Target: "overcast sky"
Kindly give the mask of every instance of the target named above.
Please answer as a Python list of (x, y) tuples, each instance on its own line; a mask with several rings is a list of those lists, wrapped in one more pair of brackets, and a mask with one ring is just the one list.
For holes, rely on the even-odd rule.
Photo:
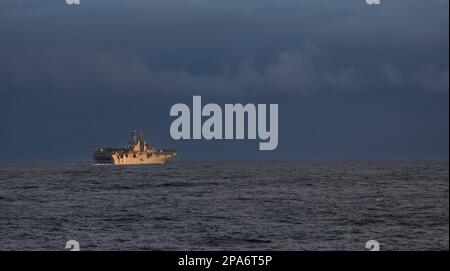
[[(177, 148), (181, 160), (200, 159), (448, 159), (449, 128), (448, 123), (449, 63), (449, 5), (447, 0), (382, 0), (382, 5), (370, 6), (362, 0), (82, 0), (80, 6), (67, 6), (64, 0), (0, 0), (0, 160), (41, 159), (90, 160), (93, 148), (103, 145), (126, 145), (130, 129), (141, 129), (152, 143), (161, 147)], [(193, 95), (202, 94), (204, 102), (225, 103), (279, 103), (279, 148), (271, 153), (258, 151), (258, 141), (173, 141), (169, 135), (171, 105), (181, 102), (191, 104)]]

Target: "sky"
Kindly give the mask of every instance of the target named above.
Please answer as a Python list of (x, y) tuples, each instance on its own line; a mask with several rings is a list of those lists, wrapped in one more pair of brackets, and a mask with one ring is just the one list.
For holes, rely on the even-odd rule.
[[(163, 148), (177, 148), (179, 160), (375, 160), (426, 159), (449, 160), (449, 2), (445, 0), (382, 0), (380, 5), (368, 5), (361, 0), (82, 0), (80, 5), (67, 6), (64, 0), (0, 0), (0, 160), (90, 160), (95, 147), (127, 145), (130, 130), (142, 130), (151, 143)], [(172, 104), (183, 103), (192, 106), (192, 95), (201, 95), (204, 103), (262, 103), (279, 105), (279, 145), (275, 151), (259, 151), (258, 140), (208, 141), (204, 140), (176, 141), (171, 138), (169, 128), (174, 118), (169, 115)]]

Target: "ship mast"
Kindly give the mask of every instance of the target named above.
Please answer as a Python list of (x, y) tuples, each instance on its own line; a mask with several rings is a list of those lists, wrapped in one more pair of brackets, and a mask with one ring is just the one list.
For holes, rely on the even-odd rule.
[(139, 151), (144, 151), (147, 144), (144, 139), (143, 137), (143, 133), (135, 130), (133, 130), (130, 135), (131, 139), (128, 144), (128, 148), (129, 150), (133, 150), (138, 144), (139, 146)]

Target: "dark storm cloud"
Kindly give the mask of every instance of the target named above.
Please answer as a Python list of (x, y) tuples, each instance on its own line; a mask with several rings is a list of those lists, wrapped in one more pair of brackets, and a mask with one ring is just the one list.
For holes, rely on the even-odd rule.
[[(178, 148), (180, 159), (402, 159), (448, 159), (448, 92), (449, 78), (448, 1), (430, 0), (384, 0), (380, 6), (369, 6), (362, 0), (82, 0), (80, 6), (67, 6), (64, 0), (0, 0), (0, 159), (90, 159), (91, 151), (98, 146), (119, 146), (126, 141), (128, 130), (141, 128), (157, 146)], [(226, 103), (278, 103), (280, 107), (279, 130), (279, 146), (275, 152), (259, 152), (252, 141), (207, 142), (203, 141), (172, 141), (168, 129), (172, 120), (169, 114), (170, 107), (179, 101), (190, 105), (193, 94), (203, 94), (203, 102)]]
[(342, 1), (321, 0), (317, 1), (191, 1), (183, 0), (161, 1), (123, 1), (113, 0), (85, 1), (78, 7), (68, 7), (62, 1), (41, 1), (26, 8), (27, 4), (35, 1), (4, 2), (0, 19), (3, 36), (0, 46), (0, 91), (50, 90), (61, 91), (107, 91), (192, 92), (218, 94), (251, 94), (260, 93), (311, 94), (321, 91), (361, 91), (372, 90), (382, 82), (386, 87), (407, 86), (414, 89), (448, 94), (448, 58), (448, 6), (448, 2), (436, 1), (385, 1), (381, 7), (369, 7), (362, 0)]
[(354, 67), (347, 67), (341, 68), (330, 65), (317, 65), (320, 58), (314, 47), (308, 45), (293, 51), (281, 53), (271, 62), (259, 69), (250, 62), (243, 62), (233, 69), (224, 64), (223, 68), (215, 73), (195, 73), (188, 70), (157, 70), (152, 68), (143, 57), (129, 52), (116, 52), (101, 50), (72, 50), (68, 53), (59, 49), (25, 52), (19, 56), (12, 54), (1, 59), (7, 68), (2, 73), (8, 75), (3, 78), (2, 83), (8, 82), (10, 88), (31, 90), (39, 86), (45, 86), (62, 91), (72, 91), (81, 90), (88, 87), (94, 87), (99, 90), (119, 91), (126, 90), (164, 92), (177, 92), (190, 91), (220, 95), (249, 94), (256, 94), (260, 92), (270, 92), (275, 90), (280, 93), (301, 94), (311, 94), (318, 90), (357, 90), (362, 88), (364, 84), (362, 77)]

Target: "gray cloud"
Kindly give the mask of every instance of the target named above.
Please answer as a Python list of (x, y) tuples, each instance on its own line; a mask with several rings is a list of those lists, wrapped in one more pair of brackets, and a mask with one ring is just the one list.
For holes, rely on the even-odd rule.
[(403, 77), (402, 76), (401, 72), (395, 67), (391, 64), (385, 64), (381, 66), (381, 73), (384, 78), (391, 84), (396, 85), (400, 85), (402, 82)]
[(383, 80), (391, 87), (402, 86), (439, 93), (448, 92), (448, 65), (448, 11), (448, 2), (412, 0), (406, 6), (404, 1), (385, 1), (381, 7), (368, 7), (363, 0), (343, 1), (320, 0), (314, 1), (252, 1), (198, 1), (176, 0), (171, 1), (115, 0), (84, 1), (80, 7), (69, 8), (61, 1), (38, 1), (18, 1), (7, 0), (3, 4), (0, 20), (0, 32), (4, 35), (0, 44), (0, 92), (37, 91), (135, 91), (158, 92), (203, 92), (222, 95), (233, 94), (277, 93), (291, 95), (311, 95), (315, 93), (331, 91), (347, 92), (373, 90), (380, 91), (377, 86)]
[(42, 91), (46, 89), (35, 89), (37, 85), (61, 91), (79, 91), (85, 88), (102, 90), (119, 91), (178, 92), (194, 92), (221, 95), (252, 94), (273, 92), (297, 95), (309, 95), (321, 90), (338, 91), (352, 91), (361, 89), (364, 84), (363, 76), (353, 67), (338, 68), (330, 64), (323, 65), (319, 50), (309, 44), (300, 48), (274, 56), (273, 61), (259, 68), (252, 64), (251, 60), (240, 63), (237, 67), (233, 68), (226, 63), (222, 64), (222, 69), (214, 73), (196, 73), (180, 69), (157, 70), (141, 56), (135, 55), (129, 52), (117, 52), (97, 50), (72, 51), (58, 50), (45, 50), (29, 53), (24, 52), (19, 56), (3, 57), (2, 63), (7, 64), (2, 68), (3, 82), (7, 82), (13, 89)]
[(448, 95), (449, 91), (449, 72), (448, 68), (442, 68), (434, 64), (424, 64), (421, 66), (414, 68), (416, 70), (402, 71), (391, 64), (385, 64), (381, 66), (381, 74), (388, 83), (394, 86), (400, 86), (413, 88), (428, 92), (446, 94)]
[(431, 64), (426, 64), (419, 72), (417, 78), (417, 82), (424, 90), (436, 92), (441, 93), (449, 93), (449, 71), (448, 66), (445, 70), (435, 65)]

